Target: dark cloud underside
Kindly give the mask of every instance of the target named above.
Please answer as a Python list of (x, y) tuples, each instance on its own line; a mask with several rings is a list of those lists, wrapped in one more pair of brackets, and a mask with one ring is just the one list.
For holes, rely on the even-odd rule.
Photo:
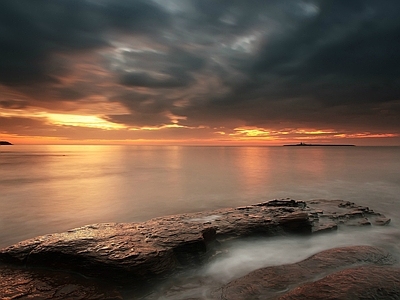
[(107, 1), (61, 0), (54, 1), (41, 0), (3, 0), (0, 4), (0, 82), (7, 85), (20, 85), (38, 82), (57, 82), (57, 66), (52, 65), (51, 59), (53, 54), (86, 51), (109, 46), (106, 34), (111, 31), (122, 31), (135, 34), (152, 32), (154, 25), (159, 26), (168, 22), (168, 15), (148, 1), (125, 1), (121, 0)]
[[(177, 118), (180, 124), (192, 127), (204, 125), (235, 128), (241, 126), (332, 128), (400, 132), (400, 102), (400, 2), (396, 0), (248, 0), (142, 0), (2, 0), (0, 4), (0, 85), (32, 94), (35, 88), (51, 92), (50, 101), (78, 101), (100, 95), (111, 103), (119, 103), (129, 111), (123, 115), (108, 113), (107, 120), (131, 126), (162, 126)], [(4, 109), (22, 109), (33, 104), (26, 100), (0, 98), (0, 107)], [(93, 58), (85, 78), (78, 77), (74, 71), (83, 55)], [(72, 83), (65, 80), (71, 73), (76, 77)], [(94, 68), (102, 70), (95, 74)]]

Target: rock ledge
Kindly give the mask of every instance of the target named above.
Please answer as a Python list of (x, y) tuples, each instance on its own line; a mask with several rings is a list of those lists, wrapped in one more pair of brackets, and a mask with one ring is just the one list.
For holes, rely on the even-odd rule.
[(157, 218), (141, 223), (107, 223), (90, 225), (70, 230), (66, 232), (46, 235), (21, 242), (0, 251), (0, 275), (1, 279), (0, 290), (6, 291), (2, 298), (13, 297), (6, 292), (13, 289), (13, 285), (17, 285), (19, 292), (34, 295), (34, 290), (45, 299), (44, 294), (37, 286), (44, 277), (52, 278), (53, 285), (43, 289), (51, 292), (53, 299), (57, 294), (76, 294), (77, 299), (88, 299), (99, 294), (105, 297), (103, 285), (97, 282), (106, 280), (112, 286), (136, 283), (141, 286), (148, 281), (166, 276), (178, 269), (191, 264), (199, 264), (212, 254), (214, 245), (229, 239), (253, 236), (269, 236), (293, 234), (309, 234), (337, 229), (343, 226), (366, 225), (387, 225), (390, 220), (366, 207), (358, 206), (350, 202), (338, 200), (315, 200), (306, 202), (286, 199), (269, 201), (248, 206)]

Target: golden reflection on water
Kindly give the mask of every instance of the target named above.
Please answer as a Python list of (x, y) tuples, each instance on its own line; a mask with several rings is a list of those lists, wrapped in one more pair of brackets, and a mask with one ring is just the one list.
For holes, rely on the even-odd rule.
[(286, 159), (291, 162), (288, 166), (292, 170), (290, 171), (300, 176), (311, 176), (314, 178), (323, 178), (326, 171), (326, 162), (324, 161), (326, 153), (324, 153), (323, 149), (317, 147), (310, 149), (303, 149), (298, 148), (292, 149), (285, 148)]
[(112, 212), (115, 206), (114, 197), (119, 180), (118, 177), (113, 175), (120, 171), (120, 166), (115, 163), (115, 157), (119, 156), (120, 149), (116, 147), (111, 148), (107, 146), (92, 145), (88, 146), (77, 146), (65, 145), (61, 146), (46, 146), (48, 151), (55, 154), (40, 161), (40, 177), (51, 179), (43, 183), (43, 194), (35, 196), (34, 203), (46, 217), (55, 216), (54, 219), (73, 219), (79, 216), (81, 218), (93, 219), (92, 216), (108, 214)]
[(305, 200), (314, 198), (347, 199), (368, 206), (378, 198), (380, 203), (390, 207), (400, 192), (398, 183), (399, 153), (396, 149), (380, 149), (355, 147), (351, 149), (279, 147), (206, 147), (98, 145), (83, 146), (73, 145), (58, 146), (14, 146), (0, 153), (0, 210), (2, 214), (0, 221), (0, 243), (16, 242), (25, 238), (98, 222), (136, 222), (162, 215), (244, 205), (276, 198), (292, 197)]
[(272, 174), (271, 173), (271, 164), (270, 160), (269, 155), (270, 148), (256, 147), (248, 147), (244, 148), (237, 148), (237, 151), (241, 153), (235, 156), (235, 164), (237, 167), (237, 174), (239, 183), (245, 187), (250, 190), (257, 189), (258, 186), (267, 185), (271, 179)]

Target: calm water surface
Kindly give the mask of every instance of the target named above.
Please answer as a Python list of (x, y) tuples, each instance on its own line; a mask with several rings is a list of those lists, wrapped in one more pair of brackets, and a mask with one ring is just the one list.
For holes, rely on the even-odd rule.
[[(235, 244), (228, 257), (214, 262), (197, 271), (207, 278), (224, 282), (242, 275), (257, 267), (298, 261), (318, 251), (340, 245), (357, 244), (375, 244), (399, 253), (400, 228), (398, 217), (400, 210), (400, 147), (224, 147), (134, 146), (0, 146), (0, 247), (7, 246), (24, 239), (48, 233), (59, 232), (91, 223), (104, 222), (137, 222), (164, 215), (246, 205), (277, 198), (289, 197), (300, 200), (307, 200), (320, 198), (349, 200), (367, 206), (384, 213), (393, 219), (389, 227), (360, 231), (356, 230), (308, 239), (292, 239), (262, 240), (248, 244)], [(148, 299), (184, 299), (188, 297), (200, 297), (207, 285), (203, 281), (202, 285), (188, 290), (183, 288), (168, 298), (162, 292)]]
[(0, 146), (0, 246), (6, 246), (21, 240), (43, 234), (62, 231), (87, 224), (99, 222), (130, 222), (143, 221), (157, 216), (235, 206), (273, 199), (290, 197), (304, 200), (320, 198), (349, 200), (378, 209), (395, 218), (400, 210), (400, 147), (320, 147), (310, 148), (288, 147), (204, 147), (110, 146)]

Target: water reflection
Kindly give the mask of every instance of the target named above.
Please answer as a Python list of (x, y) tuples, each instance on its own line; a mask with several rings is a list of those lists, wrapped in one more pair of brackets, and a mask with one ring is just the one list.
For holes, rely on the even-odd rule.
[(338, 148), (242, 147), (118, 146), (15, 146), (0, 154), (0, 188), (2, 195), (0, 202), (1, 219), (0, 244), (4, 246), (29, 237), (56, 231), (61, 231), (95, 222), (139, 222), (157, 216), (244, 205), (276, 198), (310, 199), (315, 198), (344, 199), (372, 207), (379, 205), (379, 209), (393, 218), (400, 207), (399, 199), (400, 189), (399, 183), (400, 155), (399, 148), (362, 147)]
[(237, 152), (235, 156), (235, 164), (237, 167), (237, 174), (239, 183), (241, 184), (243, 189), (247, 189), (249, 191), (253, 191), (256, 193), (258, 188), (268, 184), (270, 181), (272, 176), (274, 176), (270, 160), (270, 156), (271, 148), (255, 147), (247, 147), (245, 148), (236, 148)]

